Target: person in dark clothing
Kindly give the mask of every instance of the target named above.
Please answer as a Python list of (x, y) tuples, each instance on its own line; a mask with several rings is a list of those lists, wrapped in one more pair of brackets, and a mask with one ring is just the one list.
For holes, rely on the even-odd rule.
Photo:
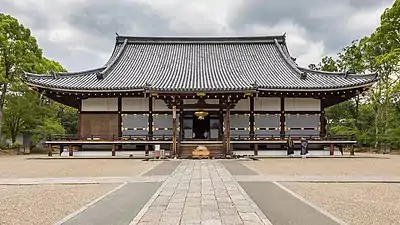
[(294, 143), (292, 139), (291, 138), (290, 136), (287, 140), (286, 144), (287, 146), (286, 145), (287, 151), (287, 155), (291, 157), (294, 155)]
[(301, 154), (303, 158), (306, 158), (306, 156), (308, 153), (308, 148), (307, 150), (308, 145), (308, 141), (303, 137), (302, 139), (301, 137)]

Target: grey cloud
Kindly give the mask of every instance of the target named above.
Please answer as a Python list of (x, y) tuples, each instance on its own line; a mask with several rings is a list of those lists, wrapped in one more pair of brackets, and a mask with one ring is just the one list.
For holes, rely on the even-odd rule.
[(94, 1), (81, 6), (73, 11), (67, 18), (70, 24), (87, 32), (89, 32), (95, 35), (104, 35), (114, 31), (119, 32), (126, 32), (129, 34), (135, 33), (139, 29), (146, 35), (155, 35), (158, 33), (168, 31), (168, 19), (163, 17), (155, 12), (149, 5), (143, 3), (119, 1)]
[[(67, 4), (67, 8), (57, 8), (59, 1), (41, 0), (41, 7), (34, 5), (22, 4), (23, 0), (18, 0), (18, 7), (15, 0), (0, 0), (0, 10), (18, 18), (30, 18), (27, 20), (21, 21), (35, 33), (45, 34), (38, 39), (39, 43), (47, 57), (59, 61), (67, 68), (71, 70), (79, 70), (101, 66), (106, 61), (104, 57), (111, 54), (115, 39), (115, 31), (122, 35), (155, 36), (206, 36), (229, 35), (233, 34), (246, 35), (241, 32), (248, 25), (262, 25), (275, 26), (281, 21), (290, 20), (304, 28), (308, 40), (319, 41), (324, 41), (326, 49), (324, 54), (331, 54), (337, 52), (352, 40), (360, 37), (359, 31), (354, 31), (343, 28), (343, 25), (350, 16), (362, 9), (374, 9), (382, 4), (391, 5), (393, 0), (340, 0), (332, 1), (322, 0), (318, 1), (312, 0), (293, 1), (285, 0), (241, 0), (242, 4), (237, 6), (235, 10), (227, 13), (230, 19), (226, 27), (222, 25), (213, 24), (212, 18), (198, 18), (198, 22), (204, 22), (202, 26), (192, 24), (181, 17), (174, 17), (172, 13), (167, 13), (161, 9), (156, 9), (145, 1), (127, 0), (97, 0), (73, 1)], [(80, 42), (71, 41), (64, 43), (52, 42), (46, 33), (58, 26), (52, 18), (58, 18), (81, 32)], [(85, 48), (93, 50), (93, 52), (86, 52), (78, 49)], [(337, 9), (333, 14), (331, 8)], [(238, 1), (232, 1), (232, 5)], [(322, 14), (320, 10), (326, 10)], [(185, 4), (184, 0), (180, 4)]]
[(274, 1), (276, 0), (254, 0), (250, 1), (243, 1), (243, 5), (237, 8), (237, 11), (233, 15), (230, 25), (236, 29), (241, 29), (247, 25), (256, 24), (272, 26), (283, 20), (290, 20), (306, 29), (310, 39), (316, 41), (323, 40), (328, 51), (340, 51), (341, 48), (350, 43), (354, 39), (363, 38), (344, 27), (344, 25), (350, 16), (362, 9), (366, 10), (378, 8), (382, 4), (390, 4), (392, 0), (357, 0), (353, 1), (347, 0), (325, 1), (305, 0), (300, 1), (284, 0)]

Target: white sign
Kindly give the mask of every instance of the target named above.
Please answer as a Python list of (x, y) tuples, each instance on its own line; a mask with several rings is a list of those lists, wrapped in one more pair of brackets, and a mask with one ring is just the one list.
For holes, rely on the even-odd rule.
[(155, 151), (160, 151), (160, 145), (155, 145)]

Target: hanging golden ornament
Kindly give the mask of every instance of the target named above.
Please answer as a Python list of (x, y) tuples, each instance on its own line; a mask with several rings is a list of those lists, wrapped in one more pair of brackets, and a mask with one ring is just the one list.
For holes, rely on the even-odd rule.
[(208, 114), (208, 112), (200, 111), (198, 111), (193, 114), (197, 116), (199, 120), (204, 120), (205, 116), (209, 115)]

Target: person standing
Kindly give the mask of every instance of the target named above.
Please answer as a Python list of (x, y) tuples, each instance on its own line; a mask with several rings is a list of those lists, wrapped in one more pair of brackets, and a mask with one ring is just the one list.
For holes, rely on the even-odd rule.
[(306, 158), (307, 152), (308, 154), (308, 148), (307, 150), (308, 145), (308, 141), (303, 137), (301, 139), (301, 154), (302, 158)]
[(288, 138), (286, 143), (287, 153), (288, 156), (293, 157), (294, 153), (294, 143), (290, 136), (288, 137), (290, 138)]

